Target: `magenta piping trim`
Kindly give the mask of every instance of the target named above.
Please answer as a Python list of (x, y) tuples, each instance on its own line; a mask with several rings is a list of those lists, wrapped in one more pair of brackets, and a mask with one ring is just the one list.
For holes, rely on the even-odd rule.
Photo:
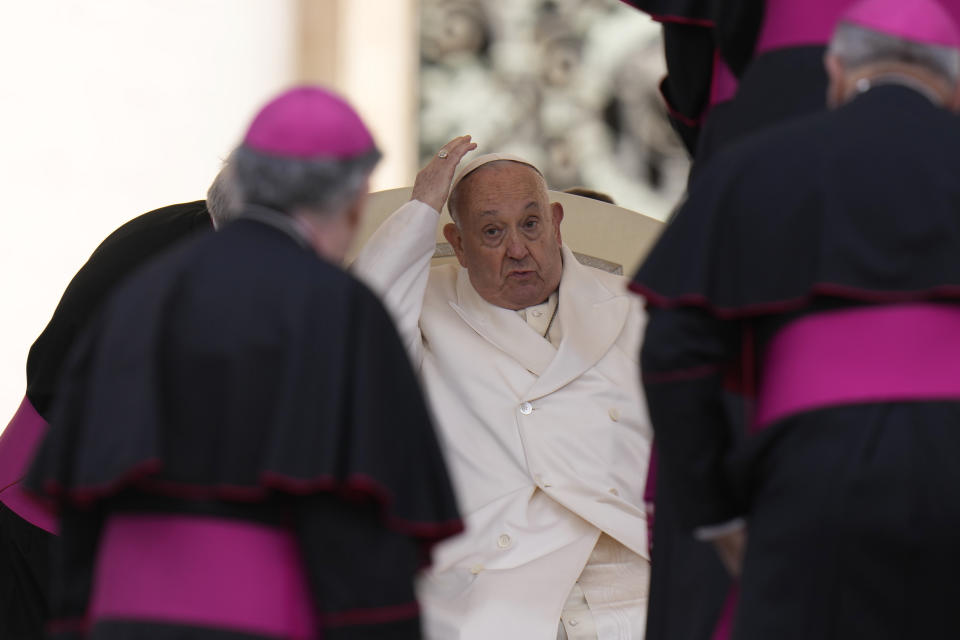
[(657, 472), (658, 466), (658, 449), (655, 441), (651, 448), (651, 452), (648, 465), (648, 470), (643, 497), (644, 501), (651, 504), (655, 503), (656, 495)]
[(151, 477), (162, 469), (160, 460), (147, 460), (131, 469), (116, 480), (102, 485), (67, 489), (52, 481), (45, 482), (44, 490), (47, 494), (84, 506), (116, 493), (126, 487), (132, 486), (151, 493), (193, 500), (223, 499), (232, 501), (257, 502), (268, 498), (270, 491), (277, 490), (298, 495), (307, 495), (321, 492), (352, 496), (371, 497), (380, 503), (383, 518), (387, 526), (394, 531), (422, 539), (429, 547), (432, 543), (461, 532), (464, 524), (458, 519), (441, 522), (425, 522), (411, 521), (397, 517), (392, 513), (393, 493), (370, 476), (355, 474), (341, 481), (329, 476), (306, 479), (297, 479), (273, 473), (262, 473), (260, 486), (240, 486), (228, 485), (204, 486), (165, 482)]
[(24, 492), (21, 482), (48, 427), (47, 423), (36, 411), (25, 395), (16, 413), (0, 436), (0, 501), (16, 514), (31, 524), (53, 534), (57, 533), (58, 525), (56, 516), (50, 505)]
[(672, 309), (687, 307), (703, 309), (715, 317), (724, 320), (742, 319), (763, 315), (775, 315), (803, 309), (819, 296), (833, 297), (855, 301), (881, 304), (930, 301), (935, 300), (960, 300), (960, 285), (943, 285), (924, 290), (910, 291), (877, 291), (830, 283), (816, 283), (810, 286), (807, 294), (793, 298), (744, 305), (736, 307), (723, 307), (715, 305), (703, 294), (683, 294), (671, 297), (662, 295), (645, 285), (632, 281), (627, 288), (633, 292), (644, 297), (648, 305), (655, 308)]
[(728, 640), (732, 637), (733, 625), (739, 601), (739, 582), (734, 581), (731, 585), (724, 603), (721, 615), (714, 629), (711, 640)]
[(420, 611), (418, 603), (415, 601), (399, 605), (374, 608), (356, 609), (339, 612), (324, 614), (322, 618), (323, 625), (331, 627), (359, 625), (366, 624), (381, 624), (414, 618), (418, 616)]
[(713, 28), (715, 24), (714, 20), (672, 15), (654, 14), (648, 14), (652, 20), (662, 23), (682, 24), (692, 26), (696, 26), (708, 28)]
[(22, 483), (18, 482), (4, 489), (0, 497), (0, 501), (21, 518), (33, 525), (55, 536), (59, 533), (59, 521), (55, 510), (44, 501), (24, 491)]
[(761, 428), (790, 416), (825, 407), (876, 402), (960, 400), (960, 307), (931, 304), (909, 304), (824, 312), (803, 317), (782, 328), (767, 347), (758, 397), (755, 426)]
[(46, 623), (46, 629), (47, 633), (52, 635), (72, 633), (77, 634), (85, 634), (89, 628), (89, 621), (85, 618), (67, 618), (52, 620)]
[(652, 555), (654, 540), (654, 526), (656, 495), (658, 460), (658, 452), (655, 440), (651, 447), (651, 453), (649, 458), (648, 469), (643, 496), (646, 517), (648, 538), (647, 551)]
[(297, 542), (292, 532), (259, 524), (207, 517), (156, 515), (117, 515), (106, 522), (94, 575), (89, 618), (92, 624), (105, 620), (146, 621), (220, 628), (301, 640), (316, 638), (317, 624)]
[(663, 79), (661, 79), (659, 91), (661, 98), (667, 110), (670, 117), (688, 127), (695, 128), (700, 126), (702, 119), (702, 115), (696, 118), (691, 118), (678, 111), (663, 92)]

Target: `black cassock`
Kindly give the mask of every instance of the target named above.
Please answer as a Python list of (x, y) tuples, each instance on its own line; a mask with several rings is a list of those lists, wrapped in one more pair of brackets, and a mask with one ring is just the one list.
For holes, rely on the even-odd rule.
[(416, 379), (388, 315), (373, 294), (344, 271), (321, 260), (282, 213), (259, 210), (220, 231), (185, 243), (150, 264), (122, 285), (75, 350), (63, 378), (51, 427), (27, 480), (62, 506), (61, 536), (54, 566), (53, 629), (65, 637), (122, 638), (238, 637), (417, 638), (421, 633), (411, 577), (427, 560), (431, 544), (462, 529), (435, 435)]
[[(827, 83), (823, 60), (829, 29), (812, 38), (791, 18), (768, 21), (768, 6), (773, 4), (777, 15), (799, 11), (822, 14), (825, 19), (834, 18), (854, 0), (666, 0), (622, 0), (649, 14), (662, 23), (667, 74), (660, 86), (672, 124), (696, 161), (691, 177), (697, 175), (702, 165), (723, 148), (748, 134), (795, 117), (823, 109)], [(714, 94), (719, 59), (739, 82), (732, 100)], [(771, 30), (778, 44), (772, 47), (767, 46)]]
[[(760, 134), (720, 155), (706, 170), (636, 276), (631, 288), (645, 296), (651, 314), (642, 354), (644, 384), (661, 457), (658, 481), (670, 485), (671, 507), (687, 531), (746, 517), (748, 544), (734, 638), (951, 638), (958, 630), (960, 499), (960, 372), (955, 371), (960, 353), (960, 120), (911, 88), (879, 85), (835, 111), (810, 116)], [(657, 583), (655, 558), (651, 617), (664, 581)]]
[(48, 560), (51, 531), (55, 530), (55, 517), (53, 513), (29, 502), (23, 494), (20, 479), (25, 472), (34, 446), (44, 432), (56, 394), (56, 383), (71, 346), (113, 288), (137, 268), (177, 242), (197, 232), (213, 229), (204, 200), (165, 207), (142, 215), (122, 225), (102, 242), (68, 285), (49, 323), (30, 349), (27, 364), (27, 389), (21, 407), (0, 438), (0, 638), (7, 640), (32, 640), (41, 636), (47, 609)]

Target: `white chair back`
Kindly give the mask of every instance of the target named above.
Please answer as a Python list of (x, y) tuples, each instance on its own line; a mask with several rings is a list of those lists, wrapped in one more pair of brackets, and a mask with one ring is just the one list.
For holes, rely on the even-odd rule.
[[(565, 210), (561, 230), (564, 241), (574, 252), (580, 262), (610, 272), (632, 276), (662, 230), (663, 222), (634, 211), (592, 199), (556, 191), (549, 191), (551, 202), (560, 202)], [(410, 199), (411, 186), (370, 193), (363, 224), (352, 252), (348, 257), (349, 263), (369, 237), (390, 214)], [(442, 235), (442, 227), (451, 221), (445, 206), (437, 226), (438, 247), (433, 260), (434, 264), (456, 261), (453, 251)]]

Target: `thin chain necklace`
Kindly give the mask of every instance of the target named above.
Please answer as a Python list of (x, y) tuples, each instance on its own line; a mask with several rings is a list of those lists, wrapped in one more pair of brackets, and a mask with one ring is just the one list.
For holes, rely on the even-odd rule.
[(554, 308), (547, 326), (545, 331), (543, 337), (549, 341), (549, 332), (552, 327), (554, 320), (556, 317), (559, 307), (559, 297), (557, 297), (557, 302)]

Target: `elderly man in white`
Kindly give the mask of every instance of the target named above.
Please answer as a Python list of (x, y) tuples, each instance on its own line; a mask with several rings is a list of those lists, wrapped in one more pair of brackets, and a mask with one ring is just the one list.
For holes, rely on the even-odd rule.
[[(392, 214), (370, 239), (352, 269), (382, 295), (419, 370), (433, 410), (466, 523), (466, 532), (435, 549), (433, 566), (417, 584), (427, 638), (438, 640), (553, 640), (557, 638), (611, 640), (643, 638), (645, 624), (649, 568), (643, 494), (652, 434), (638, 377), (639, 343), (645, 318), (636, 297), (626, 293), (624, 279), (580, 264), (561, 239), (562, 205), (550, 202), (544, 178), (536, 168), (520, 158), (494, 154), (475, 158), (453, 179), (458, 162), (476, 145), (466, 136), (450, 141), (417, 176), (411, 201)], [(431, 267), (438, 217), (449, 192), (454, 221), (443, 229), (461, 264)]]

